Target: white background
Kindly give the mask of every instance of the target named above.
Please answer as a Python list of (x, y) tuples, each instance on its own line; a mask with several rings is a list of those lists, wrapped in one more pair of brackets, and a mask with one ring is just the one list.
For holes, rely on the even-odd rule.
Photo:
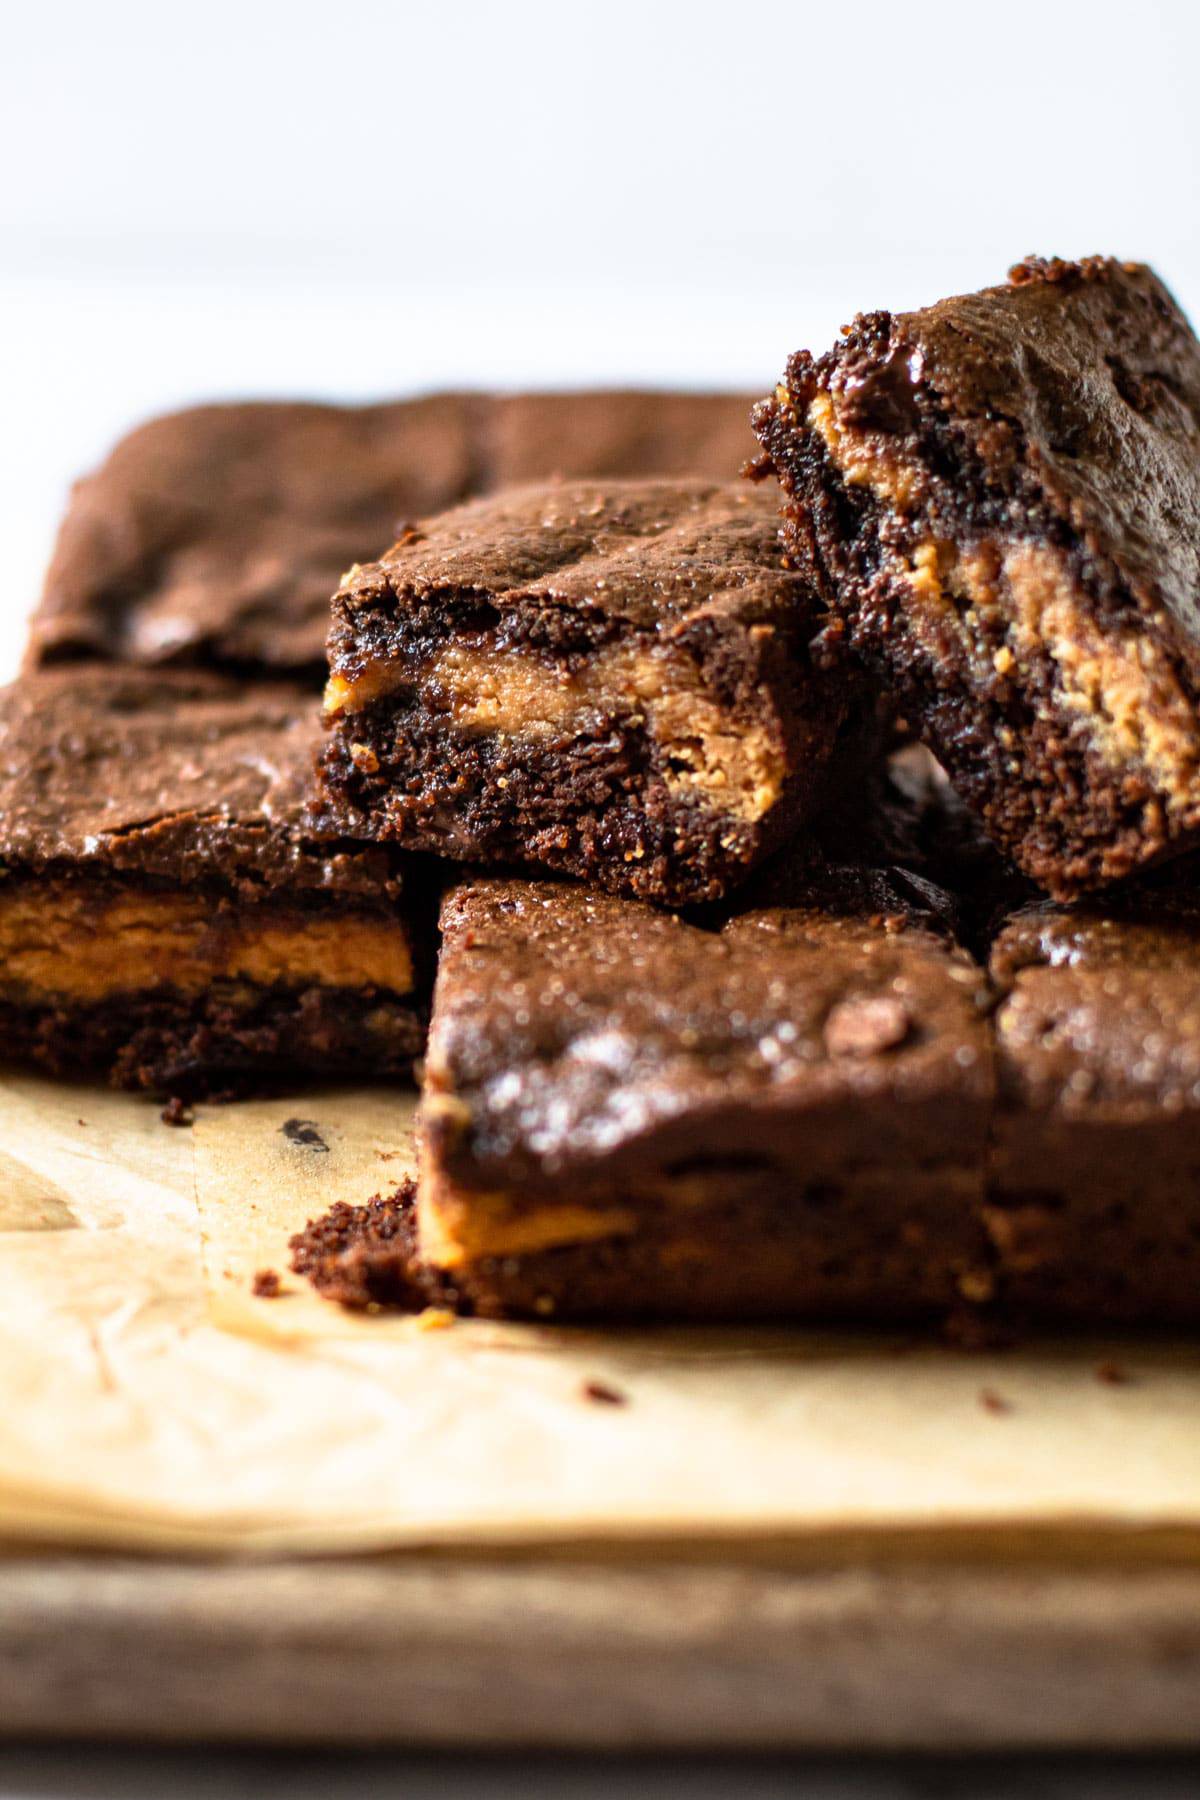
[(1106, 251), (1153, 260), (1187, 307), (1200, 311), (1197, 87), (1200, 5), (1158, 0), (1119, 5), (1010, 0), (994, 5), (671, 0), (510, 0), (510, 4), (212, 0), (186, 9), (152, 0), (5, 0), (0, 15), (0, 335), (4, 399), (0, 510), (7, 575), (0, 606), (0, 669), (12, 663), (68, 480), (145, 413), (201, 397), (262, 393), (365, 396), (445, 383), (663, 382), (768, 385), (793, 347), (824, 344), (858, 308), (914, 303), (996, 279), (1021, 254)]

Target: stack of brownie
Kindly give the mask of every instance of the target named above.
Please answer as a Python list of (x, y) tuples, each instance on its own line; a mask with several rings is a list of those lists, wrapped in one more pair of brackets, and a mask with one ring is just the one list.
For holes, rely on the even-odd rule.
[(1101, 259), (1021, 264), (1006, 285), (910, 314), (861, 316), (827, 356), (794, 355), (774, 396), (753, 409), (747, 397), (675, 394), (447, 395), (375, 407), (215, 406), (149, 424), (75, 491), (34, 620), (27, 671), (0, 701), (0, 1020), (9, 1054), (186, 1100), (303, 1079), (421, 1073), (421, 1171), (416, 1195), (340, 1209), (298, 1251), (327, 1292), (369, 1303), (434, 1291), (481, 1313), (569, 1319), (909, 1319), (970, 1307), (1078, 1323), (1200, 1321), (1200, 900), (1191, 850), (1200, 846), (1200, 347), (1168, 293), (1145, 267)]

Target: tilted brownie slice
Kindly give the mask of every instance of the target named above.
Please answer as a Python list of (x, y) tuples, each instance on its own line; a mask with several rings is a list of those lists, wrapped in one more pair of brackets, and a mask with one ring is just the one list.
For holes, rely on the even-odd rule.
[(758, 408), (755, 427), (786, 492), (784, 537), (795, 565), (815, 578), (825, 599), (843, 618), (856, 651), (883, 678), (994, 837), (1038, 883), (1060, 898), (1125, 875), (1195, 840), (1200, 817), (1200, 345), (1161, 282), (1147, 268), (1096, 257), (1077, 265), (1033, 260), (1013, 270), (1009, 284), (902, 315), (862, 315), (826, 356), (794, 355), (775, 397)]
[(1014, 914), (999, 932), (990, 958), (993, 975), (1004, 994), (995, 1019), (998, 1088), (987, 1216), (1004, 1301), (1035, 1316), (1094, 1325), (1123, 1322), (1195, 1325), (1200, 1319), (1200, 900), (1194, 892), (1131, 894), (1119, 910), (1033, 906)]
[(486, 1313), (609, 1319), (901, 1318), (925, 1316), (989, 1291), (980, 1210), (992, 1076), (983, 973), (946, 935), (938, 890), (898, 871), (843, 868), (773, 873), (752, 904), (713, 929), (576, 886), (485, 878), (464, 881), (443, 900), (443, 934), (421, 1108), (422, 1160), (418, 1211), (421, 1254), (473, 1307)]
[(32, 672), (0, 694), (0, 1054), (60, 1071), (102, 1072), (119, 1085), (186, 1095), (298, 1074), (407, 1071), (423, 1040), (419, 896), (401, 888), (400, 868), (378, 850), (312, 842), (301, 819), (319, 727), (312, 695), (281, 683), (248, 685), (201, 675), (100, 668)]
[(802, 819), (819, 797), (845, 705), (843, 689), (812, 667), (807, 645), (818, 628), (807, 584), (781, 569), (771, 499), (746, 483), (656, 482), (525, 487), (453, 510), (409, 533), (378, 562), (354, 569), (335, 597), (326, 706), (330, 735), (322, 766), (332, 819), (344, 831), (469, 860), (537, 865), (582, 876), (606, 888), (676, 904), (718, 897)]

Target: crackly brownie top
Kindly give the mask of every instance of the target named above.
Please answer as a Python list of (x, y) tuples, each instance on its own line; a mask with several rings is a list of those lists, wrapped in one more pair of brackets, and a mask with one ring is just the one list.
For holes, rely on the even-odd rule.
[(335, 598), (329, 660), (353, 670), (362, 614), (373, 632), (378, 617), (405, 627), (416, 607), (448, 603), (478, 621), (477, 603), (483, 603), (488, 625), (543, 641), (555, 648), (587, 648), (625, 627), (650, 630), (728, 611), (790, 612), (807, 597), (803, 583), (783, 569), (777, 538), (777, 506), (773, 496), (747, 484), (665, 481), (550, 484), (515, 489), (458, 507), (406, 534), (380, 561), (354, 569)]
[(837, 349), (815, 364), (801, 353), (790, 370), (801, 393), (817, 374), (837, 395), (842, 423), (902, 436), (931, 402), (1000, 490), (1048, 502), (1054, 514), (1082, 536), (1089, 554), (1110, 560), (1150, 601), (1160, 599), (1191, 634), (1200, 632), (1200, 347), (1185, 317), (1152, 269), (1097, 256), (1078, 263), (1032, 258), (1013, 269), (1008, 283), (901, 315), (878, 313), (859, 317)]
[[(450, 1134), (446, 1160), (464, 1180), (539, 1181), (600, 1165), (644, 1166), (647, 1142), (658, 1158), (745, 1151), (749, 1107), (769, 1140), (779, 1137), (785, 1151), (789, 1115), (802, 1134), (810, 1109), (843, 1104), (882, 1106), (876, 1130), (887, 1133), (887, 1103), (978, 1099), (990, 1080), (981, 971), (942, 934), (920, 894), (884, 870), (799, 870), (786, 893), (776, 882), (773, 905), (752, 907), (709, 929), (688, 920), (564, 884), (480, 878), (453, 887), (442, 903), (443, 947), (427, 1066), (432, 1115)], [(437, 1095), (452, 1097), (439, 1115)]]
[(1034, 1107), (1058, 1106), (1069, 1115), (1087, 1115), (1102, 1107), (1115, 1118), (1155, 1113), (1164, 1119), (1200, 1107), (1200, 897), (1188, 887), (1171, 891), (1129, 890), (1098, 907), (1033, 904), (1013, 914), (995, 937), (990, 962), (992, 975), (1005, 996), (997, 1014), (997, 1039), (1007, 1090)]
[(453, 394), (361, 407), (266, 403), (206, 406), (155, 419), (123, 439), (100, 468), (77, 485), (61, 529), (33, 625), (31, 659), (38, 663), (96, 655), (136, 663), (215, 663), (281, 670), (322, 668), (330, 595), (349, 564), (389, 543), (406, 520), (453, 503), (470, 490), (474, 466), (472, 401)]
[(93, 869), (187, 881), (236, 880), (295, 887), (376, 890), (386, 867), (378, 854), (313, 844), (304, 827), (303, 809), (320, 727), (312, 693), (280, 683), (243, 684), (207, 674), (96, 667), (31, 672), (0, 693), (0, 868), (70, 872)]
[(488, 414), (487, 486), (494, 488), (553, 477), (571, 478), (694, 477), (725, 482), (737, 479), (741, 466), (757, 452), (749, 420), (755, 395), (607, 390), (575, 392), (513, 394), (495, 397)]

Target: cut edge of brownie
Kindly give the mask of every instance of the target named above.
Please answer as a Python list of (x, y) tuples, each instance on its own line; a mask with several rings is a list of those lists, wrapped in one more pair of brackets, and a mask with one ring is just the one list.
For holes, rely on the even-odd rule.
[[(930, 338), (945, 362), (947, 338), (979, 350), (955, 321), (955, 307), (1035, 303), (1044, 290), (1055, 307), (1107, 284), (1125, 284), (1134, 318), (1121, 342), (1117, 318), (1097, 441), (1120, 430), (1119, 408), (1200, 438), (1200, 428), (1164, 374), (1158, 387), (1137, 375), (1130, 335), (1144, 318), (1190, 359), (1195, 346), (1182, 316), (1151, 272), (1098, 257), (1076, 265), (1030, 261), (1013, 271), (1010, 285), (909, 315), (861, 315), (831, 353), (791, 357), (784, 382), (754, 414), (766, 461), (785, 487), (784, 538), (790, 557), (848, 624), (855, 651), (896, 686), (898, 700), (993, 834), (1040, 884), (1061, 899), (1114, 880), (1185, 846), (1200, 824), (1200, 658), (1142, 564), (1129, 573), (1088, 515), (1086, 499), (1062, 485), (1061, 468), (1093, 447), (1087, 399), (1051, 419), (1065, 439), (1047, 451), (1027, 421), (983, 401), (999, 380), (970, 367), (957, 396), (930, 357)], [(1020, 374), (1033, 394), (1063, 381), (1035, 333)]]
[(1192, 891), (1125, 891), (1113, 905), (1064, 908), (1045, 901), (1019, 908), (1001, 923), (993, 942), (988, 968), (994, 986), (997, 1094), (989, 1142), (988, 1190), (984, 1218), (993, 1249), (1000, 1304), (1026, 1320), (1083, 1327), (1126, 1325), (1193, 1328), (1200, 1317), (1200, 1163), (1196, 1124), (1200, 1103), (1200, 908)]
[[(517, 491), (501, 500), (502, 517), (477, 504), (438, 521), (430, 573), (423, 568), (420, 530), (379, 564), (354, 570), (335, 599), (326, 712), (330, 732), (319, 764), (330, 826), (463, 860), (548, 868), (617, 892), (678, 905), (717, 899), (809, 813), (843, 736), (845, 701), (815, 667), (808, 644), (820, 627), (803, 585), (740, 543), (729, 575), (705, 553), (706, 508), (727, 505), (734, 530), (764, 525), (766, 509), (712, 483), (660, 482)], [(496, 529), (502, 555), (511, 519), (542, 503), (569, 539), (561, 560), (489, 581), (473, 580), (459, 548), (473, 528)], [(683, 549), (678, 568), (649, 567), (641, 606), (611, 603), (604, 590), (638, 581), (637, 571), (604, 561), (607, 530), (619, 549), (652, 539), (656, 505), (685, 527), (694, 501), (699, 550)], [(596, 595), (579, 591), (578, 572), (597, 558)]]
[(359, 1075), (367, 1069), (376, 1077), (409, 1076), (424, 1044), (425, 1010), (416, 995), (322, 985), (257, 985), (231, 981), (216, 983), (201, 993), (180, 993), (168, 985), (114, 994), (85, 1005), (49, 995), (35, 1001), (0, 997), (0, 1040), (6, 1060), (27, 1061), (55, 1077), (102, 1076), (115, 1088), (188, 1100), (236, 1098)]

